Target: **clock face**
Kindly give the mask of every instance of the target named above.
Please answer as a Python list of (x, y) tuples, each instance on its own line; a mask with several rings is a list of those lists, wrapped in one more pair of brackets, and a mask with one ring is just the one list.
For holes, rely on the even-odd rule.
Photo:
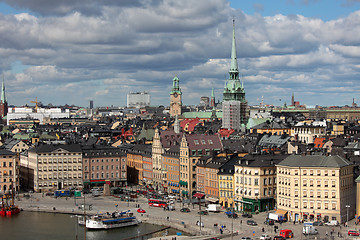
[(174, 93), (174, 97), (177, 98), (178, 94), (176, 93)]

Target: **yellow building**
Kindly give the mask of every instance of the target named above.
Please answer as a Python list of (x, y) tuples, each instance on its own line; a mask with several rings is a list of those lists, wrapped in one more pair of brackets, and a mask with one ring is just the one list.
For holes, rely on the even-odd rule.
[(20, 164), (19, 155), (10, 151), (1, 148), (0, 153), (0, 189), (3, 193), (7, 193), (9, 190), (13, 189), (16, 191), (20, 190), (19, 189), (19, 166)]
[(355, 211), (355, 188), (353, 180), (353, 165), (345, 159), (339, 156), (330, 156), (312, 155), (305, 156), (295, 155), (291, 155), (277, 165), (277, 208), (286, 212), (289, 221), (295, 221), (303, 220), (308, 221), (314, 221), (318, 220), (327, 221), (336, 220), (342, 223), (349, 219), (353, 219)]

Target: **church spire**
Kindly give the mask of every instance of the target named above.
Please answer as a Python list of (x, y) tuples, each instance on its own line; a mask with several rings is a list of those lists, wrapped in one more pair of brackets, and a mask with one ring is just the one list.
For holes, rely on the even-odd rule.
[(5, 92), (4, 75), (3, 74), (2, 88), (1, 91), (1, 97), (0, 101), (3, 103), (7, 102)]
[(233, 19), (233, 33), (232, 44), (231, 61), (230, 76), (231, 79), (238, 79), (239, 72), (238, 67), (237, 58), (236, 47), (235, 30), (235, 19)]

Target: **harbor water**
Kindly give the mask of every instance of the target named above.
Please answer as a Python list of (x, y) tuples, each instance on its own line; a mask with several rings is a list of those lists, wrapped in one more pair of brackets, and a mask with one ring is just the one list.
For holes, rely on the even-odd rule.
[[(1, 239), (24, 240), (46, 240), (50, 239), (54, 240), (75, 239), (84, 239), (84, 228), (78, 225), (74, 216), (67, 214), (33, 212), (32, 212), (24, 211), (17, 215), (9, 217), (0, 217), (0, 229)], [(90, 231), (86, 230), (86, 240), (109, 240), (142, 239), (146, 239), (157, 236), (177, 234), (175, 229), (168, 229), (160, 231), (164, 227), (156, 225), (144, 223), (142, 223), (137, 226), (133, 226), (115, 229)], [(149, 233), (153, 233), (156, 232), (155, 234), (148, 235)]]

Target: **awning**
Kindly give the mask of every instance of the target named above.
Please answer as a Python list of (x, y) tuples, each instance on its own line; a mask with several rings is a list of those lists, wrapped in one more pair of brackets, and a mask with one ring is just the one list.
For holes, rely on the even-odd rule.
[(206, 200), (210, 202), (217, 202), (220, 200), (218, 198), (210, 197), (206, 196)]
[(200, 193), (196, 193), (192, 196), (195, 198), (200, 198), (201, 199), (205, 197), (205, 194)]
[(235, 200), (233, 201), (240, 202), (245, 204), (249, 204), (251, 205), (254, 203), (250, 202), (241, 200)]
[(279, 209), (277, 209), (275, 213), (278, 214), (283, 215), (287, 214), (287, 211)]

